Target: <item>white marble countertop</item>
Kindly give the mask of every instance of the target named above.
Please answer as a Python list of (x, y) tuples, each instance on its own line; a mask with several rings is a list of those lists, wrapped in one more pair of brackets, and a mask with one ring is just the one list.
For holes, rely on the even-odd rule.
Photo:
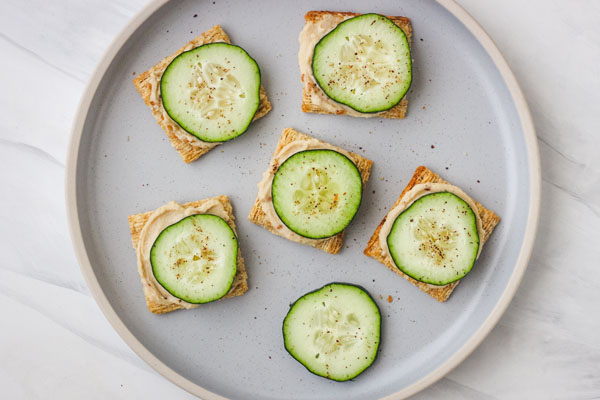
[[(66, 149), (75, 108), (91, 72), (114, 36), (148, 0), (1, 0), (0, 5), (0, 161), (0, 186), (2, 190), (0, 213), (0, 309), (4, 310), (0, 332), (0, 397), (8, 399), (132, 399), (194, 398), (157, 374), (135, 355), (112, 329), (89, 293), (74, 256), (66, 222), (63, 188)], [(529, 268), (511, 306), (491, 334), (469, 358), (446, 377), (415, 397), (421, 399), (600, 399), (600, 109), (600, 2), (591, 0), (496, 0), (490, 1), (462, 0), (458, 1), (485, 27), (509, 62), (527, 97), (536, 126), (542, 161), (542, 209), (538, 235)]]

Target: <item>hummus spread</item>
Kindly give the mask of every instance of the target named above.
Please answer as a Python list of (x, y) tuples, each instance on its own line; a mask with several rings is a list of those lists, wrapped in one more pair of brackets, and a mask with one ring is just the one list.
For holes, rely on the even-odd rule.
[[(386, 219), (379, 233), (379, 243), (382, 250), (382, 256), (388, 258), (393, 264), (393, 258), (391, 257), (387, 243), (387, 238), (395, 221), (399, 215), (417, 200), (422, 197), (429, 194), (441, 192), (449, 192), (459, 197), (466, 202), (475, 214), (477, 230), (480, 240), (477, 258), (478, 258), (483, 246), (482, 242), (483, 234), (482, 222), (475, 202), (463, 191), (459, 188), (453, 185), (444, 183), (425, 183), (415, 185), (412, 189), (405, 193), (400, 202), (387, 214)], [(431, 287), (441, 287), (433, 285)]]
[(290, 143), (285, 146), (274, 156), (268, 169), (263, 175), (262, 179), (258, 185), (258, 194), (257, 198), (264, 213), (266, 219), (279, 235), (286, 238), (300, 243), (313, 245), (317, 242), (328, 239), (312, 239), (301, 236), (292, 231), (281, 221), (274, 208), (272, 200), (272, 184), (274, 176), (279, 166), (286, 160), (294, 154), (302, 151), (314, 149), (328, 149), (336, 151), (344, 155), (352, 160), (351, 154), (339, 148), (329, 144), (321, 142), (315, 139), (308, 140), (297, 140)]
[(228, 221), (229, 217), (221, 202), (216, 199), (211, 199), (196, 207), (184, 207), (174, 202), (170, 202), (154, 211), (149, 218), (141, 231), (136, 252), (138, 265), (138, 269), (141, 279), (145, 295), (148, 300), (161, 305), (178, 304), (186, 308), (194, 308), (199, 305), (188, 303), (172, 295), (159, 284), (155, 278), (152, 269), (150, 261), (150, 253), (152, 246), (159, 235), (164, 229), (173, 224), (190, 215), (201, 214), (210, 214), (218, 216)]
[(312, 59), (315, 45), (319, 42), (321, 38), (331, 31), (340, 23), (355, 16), (351, 15), (342, 15), (324, 14), (318, 22), (307, 22), (300, 34), (299, 39), (300, 46), (298, 56), (301, 75), (305, 92), (309, 95), (313, 104), (318, 105), (328, 112), (335, 113), (342, 108), (347, 115), (366, 118), (379, 116), (382, 112), (378, 113), (361, 113), (345, 105), (336, 102), (327, 96), (317, 84), (312, 71)]
[[(220, 142), (204, 142), (186, 131), (177, 123), (172, 119), (166, 111), (163, 105), (160, 89), (160, 82), (164, 72), (170, 63), (169, 61), (164, 68), (153, 68), (149, 76), (148, 81), (152, 86), (150, 97), (150, 101), (153, 106), (153, 109), (161, 115), (165, 124), (172, 133), (181, 141), (189, 143), (192, 147), (206, 149), (211, 149), (222, 143)], [(188, 51), (194, 49), (196, 47), (192, 42), (185, 47), (184, 46), (183, 51)]]

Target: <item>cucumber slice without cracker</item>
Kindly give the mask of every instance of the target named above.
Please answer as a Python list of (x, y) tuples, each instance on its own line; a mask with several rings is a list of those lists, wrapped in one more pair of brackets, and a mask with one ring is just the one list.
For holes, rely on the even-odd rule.
[(225, 43), (210, 43), (182, 53), (172, 60), (162, 75), (160, 86), (163, 105), (168, 115), (186, 131), (205, 142), (221, 142), (233, 139), (245, 132), (252, 121), (260, 103), (259, 97), (261, 78), (259, 67), (246, 51), (237, 46)]
[(150, 251), (150, 259), (155, 279), (172, 295), (189, 303), (198, 304), (217, 300), (224, 296), (230, 289), (237, 271), (238, 242), (235, 234), (227, 222), (218, 216), (207, 214), (199, 214), (186, 217), (163, 230), (156, 239)]
[(328, 97), (337, 102), (348, 106), (361, 113), (373, 113), (387, 110), (399, 103), (409, 89), (412, 79), (412, 60), (408, 40), (404, 31), (388, 18), (377, 14), (365, 14), (344, 21), (320, 40), (314, 48), (312, 67), (315, 80)]
[(376, 357), (380, 342), (381, 326), (381, 316), (378, 306), (367, 292), (362, 287), (343, 283), (331, 283), (321, 288), (306, 294), (293, 303), (283, 322), (283, 336), (286, 350), (312, 373), (336, 381), (346, 381), (359, 375), (372, 364)]
[(273, 179), (272, 188), (272, 196), (274, 209), (279, 217), (288, 228), (299, 235), (314, 239), (319, 239), (333, 236), (345, 229), (354, 217), (360, 205), (362, 194), (362, 182), (359, 170), (349, 158), (337, 151), (325, 149), (303, 151), (293, 154), (278, 168)]
[(455, 194), (447, 192), (437, 192), (420, 197), (398, 216), (393, 224), (387, 239), (388, 248), (396, 266), (404, 273), (416, 280), (434, 285), (446, 285), (462, 278), (470, 272), (477, 257), (480, 243), (478, 234), (476, 216), (470, 206), (465, 201)]

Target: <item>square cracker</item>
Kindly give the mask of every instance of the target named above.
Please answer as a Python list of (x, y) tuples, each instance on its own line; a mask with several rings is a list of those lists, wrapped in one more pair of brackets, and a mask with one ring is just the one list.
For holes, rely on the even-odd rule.
[[(456, 281), (444, 286), (436, 286), (417, 281), (405, 274), (396, 267), (390, 256), (382, 257), (382, 250), (379, 240), (379, 233), (388, 215), (385, 216), (370, 239), (364, 252), (365, 255), (372, 257), (403, 277), (414, 285), (440, 302), (446, 301), (460, 281)], [(392, 208), (399, 204), (405, 193), (417, 184), (432, 182), (433, 183), (448, 183), (430, 170), (423, 166), (419, 166), (416, 170), (412, 178), (400, 195), (398, 199)], [(489, 238), (500, 219), (493, 211), (487, 209), (482, 205), (475, 201), (477, 207), (477, 211), (482, 221), (483, 237), (480, 238), (480, 245), (482, 247)]]
[[(286, 128), (281, 135), (268, 168), (278, 168), (278, 165), (274, 165), (274, 160), (280, 153), (283, 148), (290, 143), (297, 141), (306, 141), (315, 139), (308, 135), (298, 132), (291, 128)], [(331, 254), (337, 254), (342, 248), (344, 231), (336, 235), (325, 239), (314, 240), (310, 245)], [(276, 235), (281, 236), (275, 227), (268, 221), (258, 198), (257, 198), (248, 218), (253, 223), (263, 227)], [(357, 167), (361, 176), (363, 188), (364, 188), (369, 177), (371, 167), (373, 162), (353, 152), (348, 152), (352, 160)], [(318, 140), (321, 143), (326, 144), (328, 143)], [(342, 150), (341, 148), (333, 146), (337, 149)]]
[[(222, 299), (243, 295), (248, 289), (247, 280), (247, 275), (240, 249), (238, 250), (237, 267), (237, 273), (229, 291)], [(140, 234), (144, 226), (154, 211), (150, 211), (133, 215), (128, 217), (133, 248), (137, 249)], [(231, 203), (226, 195), (216, 197), (182, 204), (183, 208), (197, 207), (208, 201), (215, 199), (219, 201), (223, 206), (228, 217), (226, 221), (237, 235)], [(175, 303), (166, 304), (156, 303), (150, 300), (146, 294), (146, 299), (148, 308), (152, 313), (161, 314), (184, 308), (183, 306)], [(150, 290), (154, 291), (157, 289), (144, 286), (143, 289), (145, 293)]]
[[(183, 52), (209, 43), (220, 42), (230, 43), (230, 40), (219, 24), (200, 35), (171, 55), (161, 60), (153, 67), (134, 78), (133, 83), (145, 102), (150, 108), (156, 120), (168, 136), (171, 143), (186, 163), (192, 162), (218, 145), (218, 143), (212, 143), (204, 142), (185, 131), (164, 112), (163, 104), (161, 98), (152, 99), (153, 86), (153, 81), (152, 77), (160, 77), (174, 58)], [(261, 83), (260, 90), (260, 100), (259, 107), (255, 115), (253, 120), (257, 120), (267, 114), (271, 109), (271, 105), (267, 97), (265, 90)], [(175, 132), (183, 133), (187, 138), (189, 135), (189, 141), (182, 140), (178, 138)]]
[[(316, 96), (320, 94), (326, 97), (327, 96), (318, 85), (302, 74), (303, 90), (302, 111), (310, 113), (327, 114), (341, 115), (346, 114), (346, 107), (340, 104), (334, 112), (329, 111), (318, 102), (313, 101), (312, 96)], [(332, 15), (337, 19), (339, 23), (348, 18), (357, 16), (362, 14), (349, 12), (317, 11), (309, 11), (305, 16), (306, 24), (319, 24), (325, 16)], [(408, 103), (406, 94), (400, 102), (390, 109), (381, 113), (373, 114), (373, 117), (396, 119), (401, 119), (405, 117)], [(412, 39), (412, 26), (409, 18), (398, 16), (386, 16), (394, 23), (403, 30), (406, 35), (410, 47)]]

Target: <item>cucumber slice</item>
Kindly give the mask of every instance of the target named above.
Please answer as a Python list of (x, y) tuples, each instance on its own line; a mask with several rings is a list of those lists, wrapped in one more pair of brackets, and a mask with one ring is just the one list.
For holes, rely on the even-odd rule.
[(359, 375), (372, 364), (376, 357), (380, 341), (381, 319), (379, 308), (367, 291), (356, 285), (341, 283), (331, 283), (321, 288), (306, 294), (293, 303), (283, 322), (283, 336), (286, 350), (312, 373), (336, 381), (346, 381)]
[(388, 248), (396, 266), (403, 272), (416, 280), (434, 285), (445, 285), (461, 279), (470, 272), (477, 257), (479, 246), (479, 238), (475, 214), (468, 204), (457, 195), (447, 192), (440, 192), (426, 195), (418, 199), (397, 217), (387, 238)]
[(224, 296), (230, 289), (237, 271), (238, 242), (235, 234), (227, 222), (218, 216), (206, 214), (199, 214), (186, 217), (176, 223), (165, 228), (156, 239), (150, 251), (150, 259), (153, 273), (158, 283), (174, 296), (189, 303), (196, 304), (214, 301)]
[(333, 150), (320, 149), (302, 151), (294, 154), (281, 165), (275, 174), (272, 185), (272, 196), (274, 208), (278, 216), (288, 228), (299, 235), (309, 238), (318, 239), (334, 236), (346, 228), (354, 217), (360, 205), (362, 194), (362, 182), (359, 170), (353, 162), (346, 156)]
[(365, 14), (344, 21), (320, 40), (315, 46), (312, 64), (313, 74), (317, 83), (326, 94), (336, 102), (344, 104), (361, 113), (373, 113), (387, 110), (399, 103), (409, 89), (412, 79), (412, 60), (408, 41), (404, 31), (386, 17), (376, 14)]
[(173, 59), (162, 75), (160, 84), (163, 105), (168, 115), (186, 131), (205, 142), (221, 142), (233, 139), (246, 131), (259, 106), (259, 96), (261, 77), (259, 67), (249, 54), (240, 47), (224, 43), (210, 43), (182, 53)]

